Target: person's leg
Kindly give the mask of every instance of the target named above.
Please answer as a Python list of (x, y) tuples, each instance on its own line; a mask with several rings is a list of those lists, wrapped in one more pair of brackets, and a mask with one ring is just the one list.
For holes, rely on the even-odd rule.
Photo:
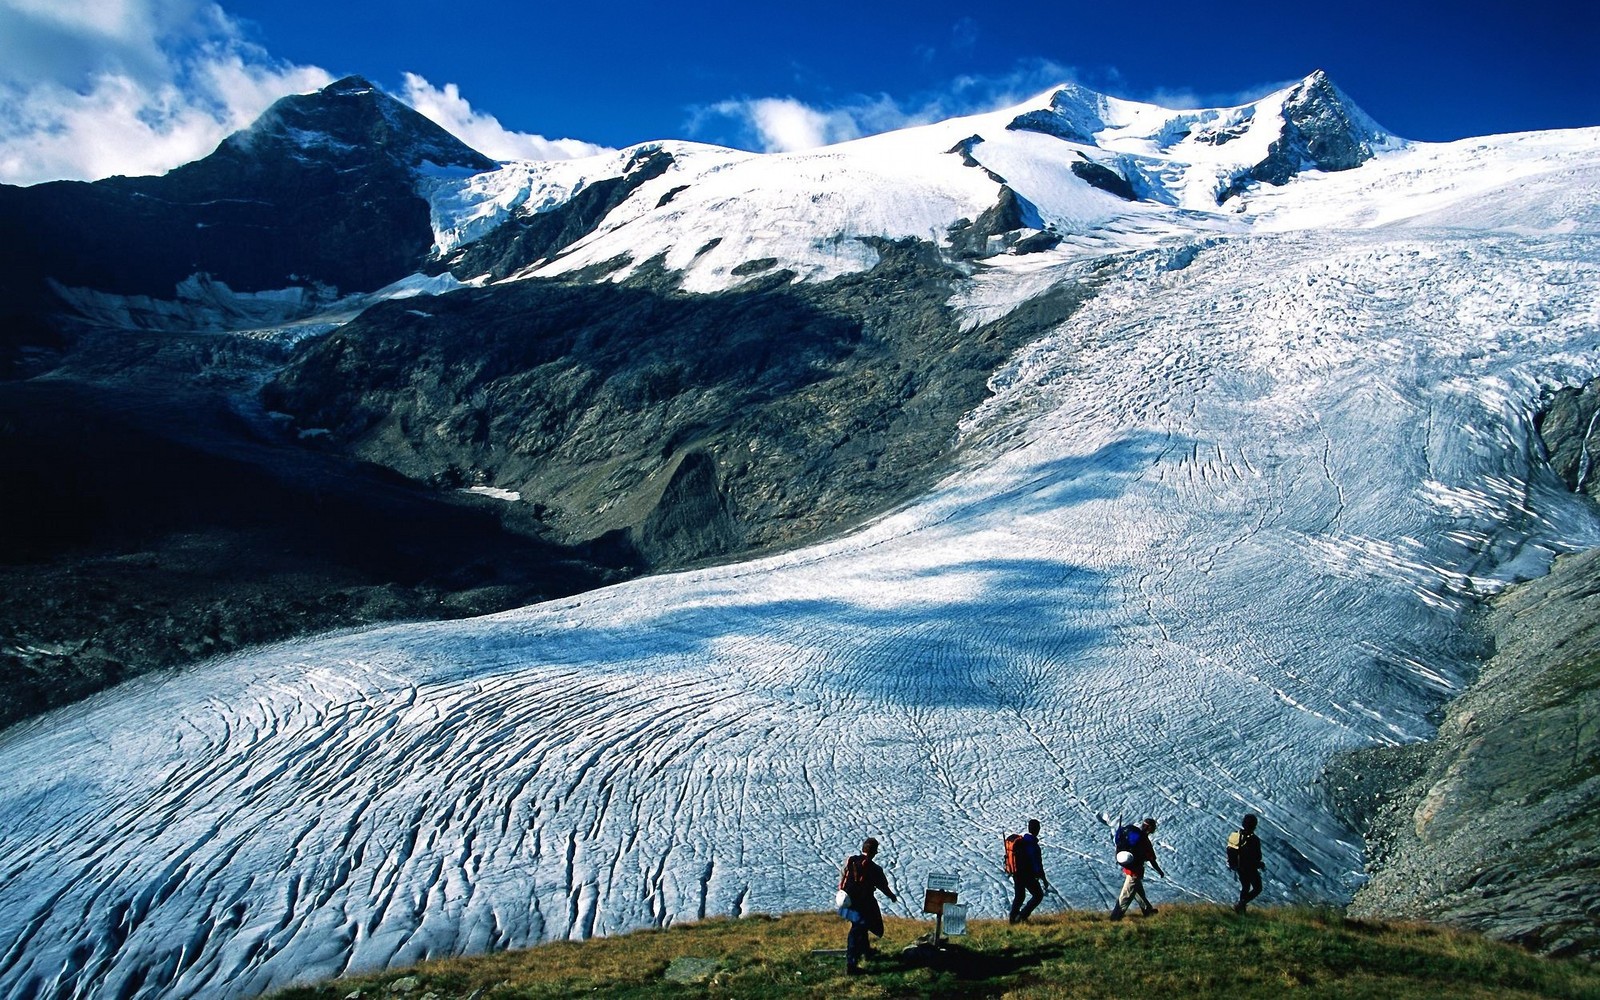
[(1142, 913), (1146, 915), (1153, 913), (1155, 911), (1155, 907), (1151, 905), (1145, 893), (1143, 876), (1135, 878), (1132, 893), (1133, 897), (1137, 899), (1140, 905)]
[(1239, 897), (1235, 907), (1236, 912), (1243, 913), (1249, 902), (1259, 895), (1262, 890), (1262, 884), (1259, 870), (1251, 872), (1239, 872), (1241, 887)]
[(859, 919), (852, 919), (847, 938), (846, 960), (847, 971), (854, 972), (859, 971), (861, 958), (865, 955), (869, 944), (867, 924), (865, 920)]
[(1116, 904), (1111, 913), (1112, 919), (1120, 919), (1131, 901), (1139, 881), (1137, 877), (1131, 874), (1125, 874), (1125, 879)]
[(1008, 918), (1009, 923), (1016, 924), (1023, 917), (1023, 903), (1027, 888), (1026, 880), (1021, 876), (1014, 876), (1014, 894)]
[(1039, 879), (1031, 879), (1027, 885), (1027, 889), (1031, 896), (1019, 915), (1019, 920), (1026, 920), (1042, 901), (1044, 897), (1044, 891)]

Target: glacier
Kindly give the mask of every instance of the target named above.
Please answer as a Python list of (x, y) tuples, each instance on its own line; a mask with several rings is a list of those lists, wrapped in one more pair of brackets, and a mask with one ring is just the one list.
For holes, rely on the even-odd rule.
[(1534, 420), (1544, 392), (1600, 377), (1600, 129), (1393, 149), (1361, 168), (1252, 192), (1244, 219), (1161, 217), (1161, 230), (1103, 230), (1091, 241), (978, 269), (952, 302), (974, 323), (1065, 281), (1096, 286), (1089, 304), (993, 374), (991, 397), (962, 423), (957, 469), (933, 490), (844, 537), (758, 560), (650, 578), (482, 619), (393, 626), (305, 639), (137, 681), (1, 732), (0, 993), (20, 997), (248, 997), (304, 979), (701, 918), (829, 907), (838, 867), (865, 835), (877, 836), (891, 883), (911, 900), (929, 872), (958, 872), (974, 915), (999, 915), (1009, 898), (1000, 838), (1038, 816), (1054, 906), (1108, 907), (1117, 881), (1109, 832), (1118, 820), (1155, 816), (1166, 881), (1151, 879), (1155, 899), (1231, 899), (1221, 842), (1243, 810), (1261, 815), (1269, 901), (1344, 901), (1362, 878), (1362, 844), (1333, 817), (1321, 771), (1341, 749), (1427, 739), (1436, 707), (1469, 680), (1482, 649), (1467, 625), (1477, 601), (1544, 570), (1554, 555), (1600, 544), (1600, 517), (1543, 466)]

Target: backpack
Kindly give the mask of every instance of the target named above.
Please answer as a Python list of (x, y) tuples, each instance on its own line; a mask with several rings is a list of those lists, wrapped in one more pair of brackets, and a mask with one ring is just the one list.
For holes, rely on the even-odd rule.
[(1143, 833), (1138, 826), (1131, 824), (1125, 824), (1117, 828), (1114, 835), (1115, 850), (1119, 853), (1126, 852), (1137, 855), (1138, 851), (1138, 846), (1143, 837)]
[(848, 859), (841, 873), (838, 889), (853, 897), (860, 894), (868, 884), (866, 876), (866, 866), (869, 861), (864, 855), (855, 855)]
[(1242, 831), (1236, 830), (1227, 837), (1226, 852), (1227, 865), (1229, 869), (1237, 871), (1238, 867), (1239, 851), (1242, 841)]
[(1019, 855), (1021, 850), (1023, 837), (1019, 834), (1014, 833), (1007, 835), (1004, 839), (1004, 870), (1006, 874), (1014, 875), (1021, 869)]

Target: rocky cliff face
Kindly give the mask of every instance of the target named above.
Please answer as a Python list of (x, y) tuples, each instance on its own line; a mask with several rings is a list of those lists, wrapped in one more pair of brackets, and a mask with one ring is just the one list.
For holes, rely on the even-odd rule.
[(984, 397), (987, 377), (1007, 354), (1067, 315), (1089, 291), (1072, 287), (996, 323), (963, 332), (947, 304), (957, 272), (926, 243), (882, 244), (883, 261), (872, 271), (817, 285), (792, 285), (787, 271), (770, 273), (734, 293), (682, 295), (666, 276), (618, 285), (531, 280), (442, 296), (421, 309), (400, 302), (378, 308), (301, 352), (266, 390), (267, 405), (290, 416), (316, 445), (385, 466), (417, 480), (452, 486), (489, 486), (516, 492), (564, 542), (619, 545), (636, 568), (656, 570), (783, 546), (839, 529), (912, 495), (946, 467), (957, 420)]
[(1592, 382), (1581, 388), (1563, 388), (1554, 394), (1538, 421), (1538, 429), (1551, 466), (1572, 490), (1600, 500), (1600, 436), (1600, 382)]
[(1283, 104), (1281, 129), (1264, 159), (1238, 177), (1218, 198), (1219, 204), (1256, 181), (1282, 187), (1303, 170), (1341, 171), (1352, 169), (1372, 158), (1375, 146), (1387, 137), (1351, 103), (1320, 70), (1294, 88)]
[[(1517, 586), (1496, 599), (1480, 624), (1495, 647), (1474, 685), (1449, 705), (1435, 740), (1424, 744), (1359, 752), (1339, 762), (1330, 774), (1337, 796), (1368, 837), (1371, 881), (1356, 894), (1350, 911), (1357, 915), (1418, 918), (1461, 925), (1553, 955), (1600, 959), (1600, 549), (1559, 559), (1549, 576)], [(1573, 486), (1595, 494), (1583, 471), (1599, 392), (1594, 384), (1558, 393), (1540, 421), (1541, 433), (1556, 470)]]
[(55, 182), (24, 188), (0, 186), (0, 229), (30, 237), (0, 244), (0, 300), (8, 311), (36, 310), (51, 305), (47, 282), (117, 294), (170, 298), (179, 281), (201, 272), (242, 291), (325, 284), (346, 292), (372, 290), (420, 269), (433, 240), (427, 202), (419, 192), (419, 175), (433, 169), (481, 171), (495, 165), (436, 125), (358, 77), (350, 77), (313, 94), (287, 97), (275, 103), (252, 127), (229, 137), (209, 156), (156, 177), (115, 177), (91, 183)]

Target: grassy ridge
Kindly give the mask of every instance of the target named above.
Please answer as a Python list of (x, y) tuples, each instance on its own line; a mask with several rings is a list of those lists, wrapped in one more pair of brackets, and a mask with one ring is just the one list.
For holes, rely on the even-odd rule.
[(1478, 936), (1433, 926), (1347, 919), (1336, 911), (1299, 908), (1259, 910), (1241, 918), (1218, 906), (1163, 906), (1158, 914), (1111, 923), (1103, 913), (1072, 912), (1036, 918), (1031, 924), (1013, 928), (999, 921), (974, 921), (949, 950), (931, 959), (901, 953), (932, 925), (892, 918), (864, 977), (845, 977), (842, 957), (814, 953), (844, 947), (845, 923), (829, 913), (723, 920), (477, 957), (431, 962), (406, 970), (288, 990), (276, 1000), (342, 1000), (350, 996), (447, 1000), (528, 1000), (571, 997), (632, 998), (746, 997), (767, 999), (836, 997), (1123, 998), (1129, 997), (1326, 998), (1498, 998), (1600, 998), (1600, 968), (1584, 962), (1548, 960)]

